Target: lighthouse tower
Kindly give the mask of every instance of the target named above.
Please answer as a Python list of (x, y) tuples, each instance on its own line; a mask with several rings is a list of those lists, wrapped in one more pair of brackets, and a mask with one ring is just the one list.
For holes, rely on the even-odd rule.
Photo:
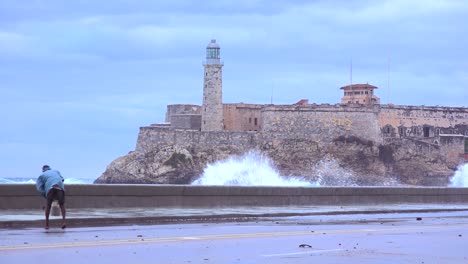
[(201, 131), (221, 131), (224, 129), (223, 120), (222, 87), (222, 70), (223, 64), (220, 60), (220, 47), (214, 38), (208, 45), (206, 49), (206, 61), (204, 64), (204, 78), (203, 95), (202, 118)]

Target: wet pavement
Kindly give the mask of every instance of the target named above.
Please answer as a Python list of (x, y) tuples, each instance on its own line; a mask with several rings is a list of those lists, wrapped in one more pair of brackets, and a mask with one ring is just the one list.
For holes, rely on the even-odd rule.
[[(468, 211), (468, 205), (426, 204), (390, 204), (388, 205), (324, 206), (300, 206), (266, 207), (261, 206), (255, 207), (209, 208), (103, 208), (99, 209), (93, 208), (75, 208), (67, 209), (67, 224), (71, 227), (122, 225), (143, 224), (156, 224), (204, 222), (230, 222), (255, 221), (267, 218), (278, 217), (337, 215), (376, 214), (424, 212), (444, 212)], [(27, 210), (0, 210), (0, 228), (13, 228), (42, 227), (44, 223), (44, 210)], [(51, 215), (51, 224), (59, 226), (61, 220), (60, 216)]]
[(41, 228), (0, 229), (0, 263), (41, 263), (59, 261), (69, 264), (86, 262), (97, 263), (246, 263), (419, 263), (468, 263), (468, 211), (457, 208), (446, 208), (455, 210), (438, 211), (434, 208), (425, 208), (415, 211), (418, 208), (407, 207), (408, 212), (392, 212), (356, 210), (348, 214), (299, 214), (288, 216), (276, 216), (270, 215), (246, 222), (167, 223), (160, 225), (143, 225), (72, 227), (65, 230), (54, 228), (47, 231)]

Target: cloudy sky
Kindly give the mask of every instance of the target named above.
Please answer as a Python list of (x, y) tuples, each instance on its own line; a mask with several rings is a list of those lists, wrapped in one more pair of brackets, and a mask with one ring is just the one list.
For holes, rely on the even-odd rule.
[(3, 177), (37, 177), (43, 164), (50, 164), (68, 178), (98, 178), (111, 161), (135, 149), (139, 127), (164, 121), (166, 105), (180, 103), (201, 104), (205, 47), (214, 37), (221, 46), (221, 55), (223, 62), (223, 102), (267, 103), (292, 104), (305, 97), (312, 103), (340, 103), (341, 93), (339, 87), (349, 84), (352, 61), (353, 83), (368, 83), (378, 86), (377, 94), (383, 103), (414, 105), (468, 106), (468, 1), (404, 0), (374, 1), (236, 0), (179, 1), (169, 0), (64, 1), (60, 0), (1, 0), (0, 5), (0, 165)]

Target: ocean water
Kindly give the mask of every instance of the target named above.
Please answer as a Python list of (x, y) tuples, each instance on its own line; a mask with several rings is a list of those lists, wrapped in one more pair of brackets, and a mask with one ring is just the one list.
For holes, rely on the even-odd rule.
[[(36, 183), (36, 179), (28, 178), (0, 178), (0, 184), (34, 184)], [(95, 181), (92, 179), (79, 179), (69, 178), (65, 178), (64, 183), (67, 184), (91, 184)]]

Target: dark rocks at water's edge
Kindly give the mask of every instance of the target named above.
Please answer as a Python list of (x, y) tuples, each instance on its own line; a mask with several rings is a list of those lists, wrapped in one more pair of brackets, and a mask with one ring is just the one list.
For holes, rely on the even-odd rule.
[[(434, 186), (446, 186), (454, 172), (454, 168), (449, 167), (438, 149), (433, 147), (418, 151), (424, 148), (420, 143), (409, 140), (403, 140), (387, 144), (381, 144), (353, 136), (347, 137), (341, 136), (329, 143), (323, 143), (301, 139), (291, 144), (292, 139), (278, 144), (262, 144), (255, 146), (254, 150), (268, 157), (280, 175), (291, 175), (300, 176), (307, 180), (318, 181), (324, 186), (353, 185), (371, 186), (400, 184)], [(234, 145), (227, 145), (221, 149), (198, 145), (185, 148), (175, 146), (163, 147), (146, 152), (133, 151), (113, 161), (106, 170), (94, 183), (158, 184), (189, 184), (200, 176), (207, 165), (230, 157), (243, 155), (248, 151), (238, 148)]]
[(93, 183), (112, 183), (117, 184), (121, 183), (128, 184), (187, 184), (196, 176), (201, 174), (203, 170), (202, 164), (193, 159), (192, 155), (187, 150), (156, 150), (152, 152), (145, 153), (141, 153), (134, 151), (113, 161), (106, 169), (106, 171)]

